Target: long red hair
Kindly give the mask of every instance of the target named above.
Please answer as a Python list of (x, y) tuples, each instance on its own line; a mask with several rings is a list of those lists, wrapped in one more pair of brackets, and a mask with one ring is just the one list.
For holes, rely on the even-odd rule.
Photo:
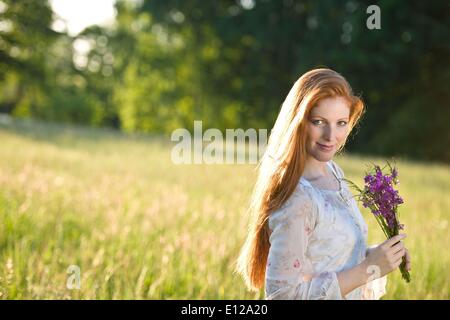
[(265, 153), (257, 164), (258, 176), (252, 195), (249, 208), (250, 220), (247, 238), (238, 258), (235, 271), (243, 277), (248, 289), (254, 291), (258, 291), (264, 286), (266, 266), (270, 245), (268, 219), (271, 213), (278, 209), (292, 194), (304, 170), (306, 157), (306, 124), (310, 111), (321, 99), (338, 96), (343, 97), (348, 101), (350, 109), (349, 132), (352, 130), (364, 112), (364, 105), (361, 99), (353, 94), (351, 87), (342, 75), (330, 69), (322, 68), (312, 70), (302, 75), (294, 84), (283, 103), (275, 124), (271, 132)]

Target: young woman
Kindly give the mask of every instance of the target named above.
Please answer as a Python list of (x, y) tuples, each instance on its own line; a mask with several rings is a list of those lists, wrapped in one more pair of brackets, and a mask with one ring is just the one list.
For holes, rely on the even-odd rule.
[(306, 73), (296, 81), (285, 100), (270, 136), (266, 151), (259, 164), (259, 174), (252, 197), (250, 209), (251, 217), (248, 236), (237, 263), (236, 271), (242, 275), (249, 289), (258, 291), (265, 285), (265, 299), (378, 299), (385, 293), (386, 275), (397, 269), (406, 254), (407, 268), (410, 269), (409, 255), (401, 240), (407, 235), (396, 236), (377, 246), (367, 248), (367, 226), (346, 183), (341, 180), (344, 176), (342, 169), (332, 159), (343, 147), (349, 134), (364, 112), (363, 102), (353, 94), (350, 85), (341, 75), (331, 69), (315, 69)]

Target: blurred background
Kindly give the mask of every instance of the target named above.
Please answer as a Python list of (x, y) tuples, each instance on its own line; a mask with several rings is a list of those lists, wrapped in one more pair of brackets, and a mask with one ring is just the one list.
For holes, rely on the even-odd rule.
[[(329, 67), (344, 75), (366, 104), (367, 112), (349, 140), (344, 154), (337, 160), (351, 180), (361, 182), (365, 163), (395, 157), (399, 168), (402, 194), (406, 200), (401, 216), (408, 229), (413, 260), (412, 283), (406, 286), (398, 274), (391, 275), (387, 298), (410, 299), (450, 298), (448, 236), (450, 175), (449, 35), (449, 1), (359, 1), (227, 0), (218, 1), (178, 0), (98, 0), (92, 1), (0, 0), (0, 298), (12, 299), (29, 298), (159, 299), (166, 298), (242, 299), (263, 297), (246, 291), (241, 280), (232, 273), (233, 263), (245, 236), (247, 219), (245, 212), (256, 175), (253, 165), (173, 165), (170, 158), (170, 133), (177, 128), (193, 129), (194, 120), (201, 120), (204, 128), (271, 129), (284, 99), (294, 82), (305, 72), (315, 67)], [(380, 7), (381, 29), (367, 29), (368, 7), (374, 3)], [(69, 265), (80, 266), (82, 287), (74, 290), (67, 287)], [(372, 229), (371, 242), (384, 240), (373, 218), (362, 209)]]
[[(255, 0), (229, 1), (126, 1), (100, 0), (92, 2), (3, 0), (0, 6), (0, 112), (17, 117), (29, 117), (62, 122), (71, 122), (94, 126), (106, 126), (128, 131), (167, 133), (179, 127), (192, 129), (194, 119), (202, 119), (204, 128), (271, 128), (284, 98), (295, 80), (303, 73), (315, 67), (326, 66), (336, 70), (348, 78), (356, 93), (362, 95), (368, 109), (357, 136), (349, 141), (348, 150), (374, 154), (409, 156), (429, 160), (450, 161), (449, 100), (449, 34), (448, 21), (449, 7), (447, 1), (412, 2), (390, 1), (259, 1)], [(366, 7), (377, 3), (381, 10), (381, 29), (368, 30)], [(96, 19), (104, 24), (81, 27)]]

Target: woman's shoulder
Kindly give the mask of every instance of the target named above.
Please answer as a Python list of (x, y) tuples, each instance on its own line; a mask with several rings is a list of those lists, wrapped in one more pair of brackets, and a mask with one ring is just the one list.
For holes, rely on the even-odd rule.
[(307, 215), (315, 215), (317, 210), (317, 200), (314, 195), (310, 187), (300, 182), (299, 182), (293, 192), (287, 200), (283, 203), (279, 209), (273, 212), (270, 216), (270, 220), (275, 220), (288, 218), (292, 218), (296, 216)]

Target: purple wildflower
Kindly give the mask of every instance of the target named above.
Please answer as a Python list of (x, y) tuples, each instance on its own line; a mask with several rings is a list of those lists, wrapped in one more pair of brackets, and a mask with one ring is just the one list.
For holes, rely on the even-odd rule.
[[(389, 163), (390, 174), (384, 174), (380, 166), (376, 165), (374, 166), (373, 170), (364, 177), (364, 187), (361, 191), (353, 182), (352, 185), (360, 192), (359, 197), (364, 207), (369, 208), (372, 212), (388, 238), (392, 237), (398, 234), (400, 230), (404, 230), (404, 225), (399, 223), (397, 216), (397, 206), (405, 202), (393, 186), (399, 184), (398, 177), (398, 172), (396, 168), (392, 168)], [(400, 267), (401, 272), (404, 279), (409, 283), (410, 277), (409, 273), (405, 268), (404, 262)]]

